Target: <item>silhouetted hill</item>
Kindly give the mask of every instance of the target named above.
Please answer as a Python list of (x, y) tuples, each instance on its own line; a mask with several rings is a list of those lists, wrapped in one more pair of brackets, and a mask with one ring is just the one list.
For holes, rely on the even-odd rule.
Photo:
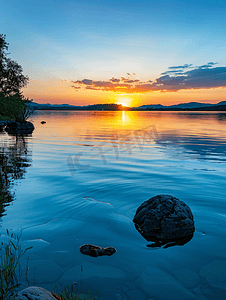
[(111, 104), (97, 104), (85, 106), (77, 106), (66, 104), (40, 104), (33, 102), (30, 105), (32, 109), (37, 110), (83, 110), (90, 111), (94, 110), (99, 111), (124, 111), (128, 110), (137, 111), (182, 111), (186, 110), (193, 111), (197, 110), (198, 111), (226, 111), (226, 101), (222, 101), (216, 104), (202, 103), (197, 102), (181, 103), (176, 105), (168, 106), (160, 105), (162, 104), (145, 105), (137, 107), (126, 107), (119, 104), (109, 103)]
[(191, 111), (226, 111), (226, 104), (224, 105), (215, 105), (206, 107), (202, 107), (189, 109)]
[(172, 108), (180, 108), (185, 109), (190, 108), (205, 107), (211, 105), (208, 103), (204, 103), (194, 102), (191, 102), (187, 103), (183, 103), (176, 105), (169, 106)]
[(149, 105), (143, 105), (136, 108), (142, 109), (146, 109), (150, 108), (157, 109), (161, 108), (165, 108), (167, 107), (160, 104), (155, 105), (157, 104), (155, 104), (151, 105), (153, 104)]
[(35, 102), (31, 102), (33, 103), (30, 103), (30, 107), (35, 110), (73, 110), (77, 109), (82, 108), (81, 106), (77, 106), (66, 104), (48, 104), (50, 103), (44, 104), (40, 104)]
[(226, 105), (226, 101), (222, 101), (217, 104), (214, 105)]
[(31, 103), (30, 104), (31, 108), (35, 110), (105, 110), (118, 111), (131, 110), (131, 108), (123, 106), (120, 104), (113, 104), (115, 103), (107, 104), (97, 104), (85, 106), (77, 106), (66, 104), (62, 104), (58, 105), (54, 104), (40, 104), (33, 102)]
[(146, 109), (150, 108), (157, 109), (165, 109), (172, 108), (185, 109), (190, 108), (203, 107), (211, 105), (212, 104), (207, 103), (191, 102), (187, 103), (181, 103), (176, 105), (166, 106), (160, 104), (154, 105), (156, 104), (147, 105), (143, 105), (137, 108)]
[(226, 110), (225, 108), (226, 104), (226, 101), (222, 101), (216, 104), (206, 103), (193, 102), (185, 103), (181, 103), (176, 105), (168, 106), (164, 106), (160, 104), (156, 105), (144, 105), (136, 108), (132, 108), (132, 110), (156, 110), (163, 111), (161, 110), (171, 111), (192, 110), (196, 111), (195, 110), (199, 111), (200, 110), (205, 111)]
[(93, 104), (95, 105), (90, 105), (86, 107), (86, 110), (109, 110), (118, 111), (118, 110), (122, 111), (126, 110), (130, 110), (130, 108), (128, 107), (126, 107), (120, 104)]

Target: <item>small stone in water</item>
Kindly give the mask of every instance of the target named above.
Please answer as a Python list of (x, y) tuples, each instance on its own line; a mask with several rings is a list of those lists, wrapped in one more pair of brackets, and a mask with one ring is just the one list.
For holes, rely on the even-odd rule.
[(92, 257), (104, 256), (105, 255), (109, 256), (113, 255), (116, 251), (117, 250), (113, 247), (111, 247), (103, 248), (98, 246), (87, 244), (80, 246), (80, 252), (85, 255), (88, 255)]

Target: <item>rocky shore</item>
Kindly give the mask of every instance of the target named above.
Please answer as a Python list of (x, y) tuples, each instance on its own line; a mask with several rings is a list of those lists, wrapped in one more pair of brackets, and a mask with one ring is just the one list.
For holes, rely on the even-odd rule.
[(23, 123), (18, 122), (14, 121), (0, 121), (0, 130), (4, 130), (3, 129), (10, 134), (31, 134), (34, 130), (35, 128), (32, 122), (27, 121)]

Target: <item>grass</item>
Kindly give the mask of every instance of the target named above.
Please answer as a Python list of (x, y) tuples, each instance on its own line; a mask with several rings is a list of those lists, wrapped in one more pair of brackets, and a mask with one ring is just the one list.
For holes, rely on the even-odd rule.
[[(1, 242), (0, 247), (0, 300), (14, 300), (21, 284), (19, 283), (20, 271), (20, 260), (23, 255), (33, 247), (29, 247), (22, 251), (20, 244), (20, 240), (22, 232), (18, 235), (12, 233), (11, 234), (7, 228), (6, 230), (8, 241), (4, 242)], [(97, 299), (97, 296), (93, 297), (88, 293), (86, 294), (78, 293), (78, 288), (75, 282), (74, 285), (68, 286), (63, 288), (62, 292), (56, 294), (56, 292), (52, 293), (57, 299), (62, 300), (93, 300)], [(81, 265), (81, 269), (80, 288), (81, 288), (82, 275), (83, 269)], [(26, 274), (27, 276), (28, 265), (26, 268)], [(76, 285), (76, 291), (74, 290)]]
[(87, 294), (79, 294), (77, 291), (77, 294), (74, 290), (73, 285), (65, 287), (63, 287), (62, 293), (57, 293), (59, 294), (52, 293), (57, 299), (62, 300), (93, 300), (97, 299), (97, 296), (96, 296), (92, 298), (91, 297), (90, 293), (89, 295), (89, 290)]
[[(88, 293), (86, 294), (79, 293), (78, 288), (78, 286), (76, 282), (72, 283), (74, 284), (69, 285), (66, 287), (63, 286), (63, 288), (62, 293), (51, 293), (59, 300), (93, 300), (97, 299), (97, 295), (92, 298), (88, 290)], [(83, 266), (81, 265), (80, 284), (80, 290), (82, 290), (82, 280)], [(75, 288), (76, 286), (76, 290), (75, 292)]]
[(11, 300), (15, 299), (16, 293), (20, 285), (18, 281), (18, 277), (20, 276), (20, 266), (19, 262), (21, 258), (27, 250), (31, 249), (33, 247), (29, 247), (22, 251), (20, 244), (19, 244), (22, 232), (19, 236), (12, 233), (10, 233), (7, 228), (6, 233), (7, 231), (8, 241), (6, 242), (2, 242), (0, 246), (0, 294), (1, 300)]

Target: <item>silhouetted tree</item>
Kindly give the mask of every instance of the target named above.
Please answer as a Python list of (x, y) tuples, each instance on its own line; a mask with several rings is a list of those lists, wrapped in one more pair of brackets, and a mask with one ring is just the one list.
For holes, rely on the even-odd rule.
[(6, 41), (6, 36), (0, 33), (0, 116), (7, 117), (11, 119), (20, 122), (26, 122), (27, 118), (31, 115), (32, 111), (30, 109), (28, 103), (33, 101), (25, 98), (20, 90), (28, 84), (29, 78), (22, 74), (23, 70), (21, 66), (16, 62), (7, 57), (9, 53), (8, 52), (8, 44)]
[(11, 96), (9, 96), (5, 97), (0, 91), (0, 113), (2, 116), (6, 116), (10, 118), (12, 120), (23, 123), (24, 122), (29, 118), (33, 111), (30, 109), (29, 104), (32, 101), (23, 97), (22, 93), (17, 93)]
[(22, 74), (23, 70), (21, 66), (15, 61), (7, 57), (9, 53), (7, 52), (8, 50), (8, 44), (6, 41), (6, 36), (2, 34), (0, 34), (0, 92), (2, 92), (4, 96), (11, 96), (15, 94), (19, 93), (20, 89), (27, 85), (27, 84), (29, 80), (30, 79)]

